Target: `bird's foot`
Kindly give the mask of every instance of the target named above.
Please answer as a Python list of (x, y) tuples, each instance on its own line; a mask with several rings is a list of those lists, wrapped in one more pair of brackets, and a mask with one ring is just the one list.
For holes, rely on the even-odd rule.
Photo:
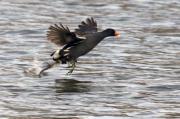
[(72, 70), (68, 71), (69, 72), (65, 75), (69, 75), (72, 74), (73, 70)]
[[(65, 75), (69, 75), (72, 74), (73, 70), (74, 72), (75, 66), (76, 68), (75, 62), (72, 62), (72, 63), (71, 67), (70, 65), (67, 67), (71, 68), (67, 74)], [(69, 64), (70, 64), (70, 63), (69, 62)]]

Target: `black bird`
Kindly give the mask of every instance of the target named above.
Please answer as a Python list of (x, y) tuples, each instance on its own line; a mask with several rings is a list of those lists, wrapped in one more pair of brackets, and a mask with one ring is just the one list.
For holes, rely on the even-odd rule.
[[(74, 32), (71, 32), (68, 27), (63, 26), (61, 23), (57, 24), (55, 24), (49, 27), (49, 31), (47, 33), (47, 39), (52, 42), (59, 46), (63, 46), (63, 48), (56, 51), (51, 54), (51, 57), (52, 55), (54, 61), (59, 62), (63, 64), (67, 63), (70, 65), (71, 69), (68, 73), (72, 73), (76, 65), (75, 65), (77, 61), (78, 57), (84, 55), (90, 51), (101, 41), (105, 38), (109, 36), (117, 36), (121, 35), (113, 29), (107, 29), (101, 32), (98, 32), (97, 24), (95, 20), (91, 17), (92, 18), (87, 18), (86, 21), (82, 21), (80, 25), (78, 27)], [(80, 38), (80, 37), (84, 37), (85, 38)]]

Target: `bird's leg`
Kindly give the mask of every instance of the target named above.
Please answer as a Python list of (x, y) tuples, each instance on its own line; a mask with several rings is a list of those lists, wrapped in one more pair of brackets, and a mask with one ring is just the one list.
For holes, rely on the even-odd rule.
[(71, 68), (72, 66), (71, 62), (67, 62), (68, 64), (68, 68)]
[(76, 66), (76, 62), (73, 60), (69, 62), (71, 64), (70, 68), (71, 68), (67, 74), (67, 75), (72, 73)]
[(55, 61), (51, 62), (47, 62), (43, 69), (39, 72), (39, 77), (41, 77), (41, 74), (45, 71), (49, 69), (55, 65), (61, 63), (58, 61)]

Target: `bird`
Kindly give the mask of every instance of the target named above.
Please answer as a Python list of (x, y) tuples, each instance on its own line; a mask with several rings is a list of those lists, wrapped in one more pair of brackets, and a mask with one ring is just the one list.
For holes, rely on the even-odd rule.
[(54, 61), (62, 64), (66, 64), (68, 63), (70, 69), (68, 73), (66, 74), (71, 74), (74, 70), (76, 66), (77, 61), (79, 57), (84, 55), (91, 51), (94, 47), (104, 39), (107, 37), (112, 36), (119, 37), (120, 35), (120, 33), (111, 28), (108, 28), (102, 31), (98, 31), (97, 23), (92, 16), (88, 18), (85, 19), (87, 20), (82, 21), (78, 27), (73, 32), (66, 26), (65, 26), (61, 23), (55, 24), (50, 26), (47, 32), (47, 40), (53, 43), (62, 48), (59, 49), (51, 53), (51, 56)]

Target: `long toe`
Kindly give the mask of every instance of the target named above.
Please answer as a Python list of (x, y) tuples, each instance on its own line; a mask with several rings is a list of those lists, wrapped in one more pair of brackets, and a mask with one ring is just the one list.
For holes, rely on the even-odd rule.
[(73, 70), (71, 68), (71, 71), (70, 69), (66, 75), (68, 75), (72, 74)]

